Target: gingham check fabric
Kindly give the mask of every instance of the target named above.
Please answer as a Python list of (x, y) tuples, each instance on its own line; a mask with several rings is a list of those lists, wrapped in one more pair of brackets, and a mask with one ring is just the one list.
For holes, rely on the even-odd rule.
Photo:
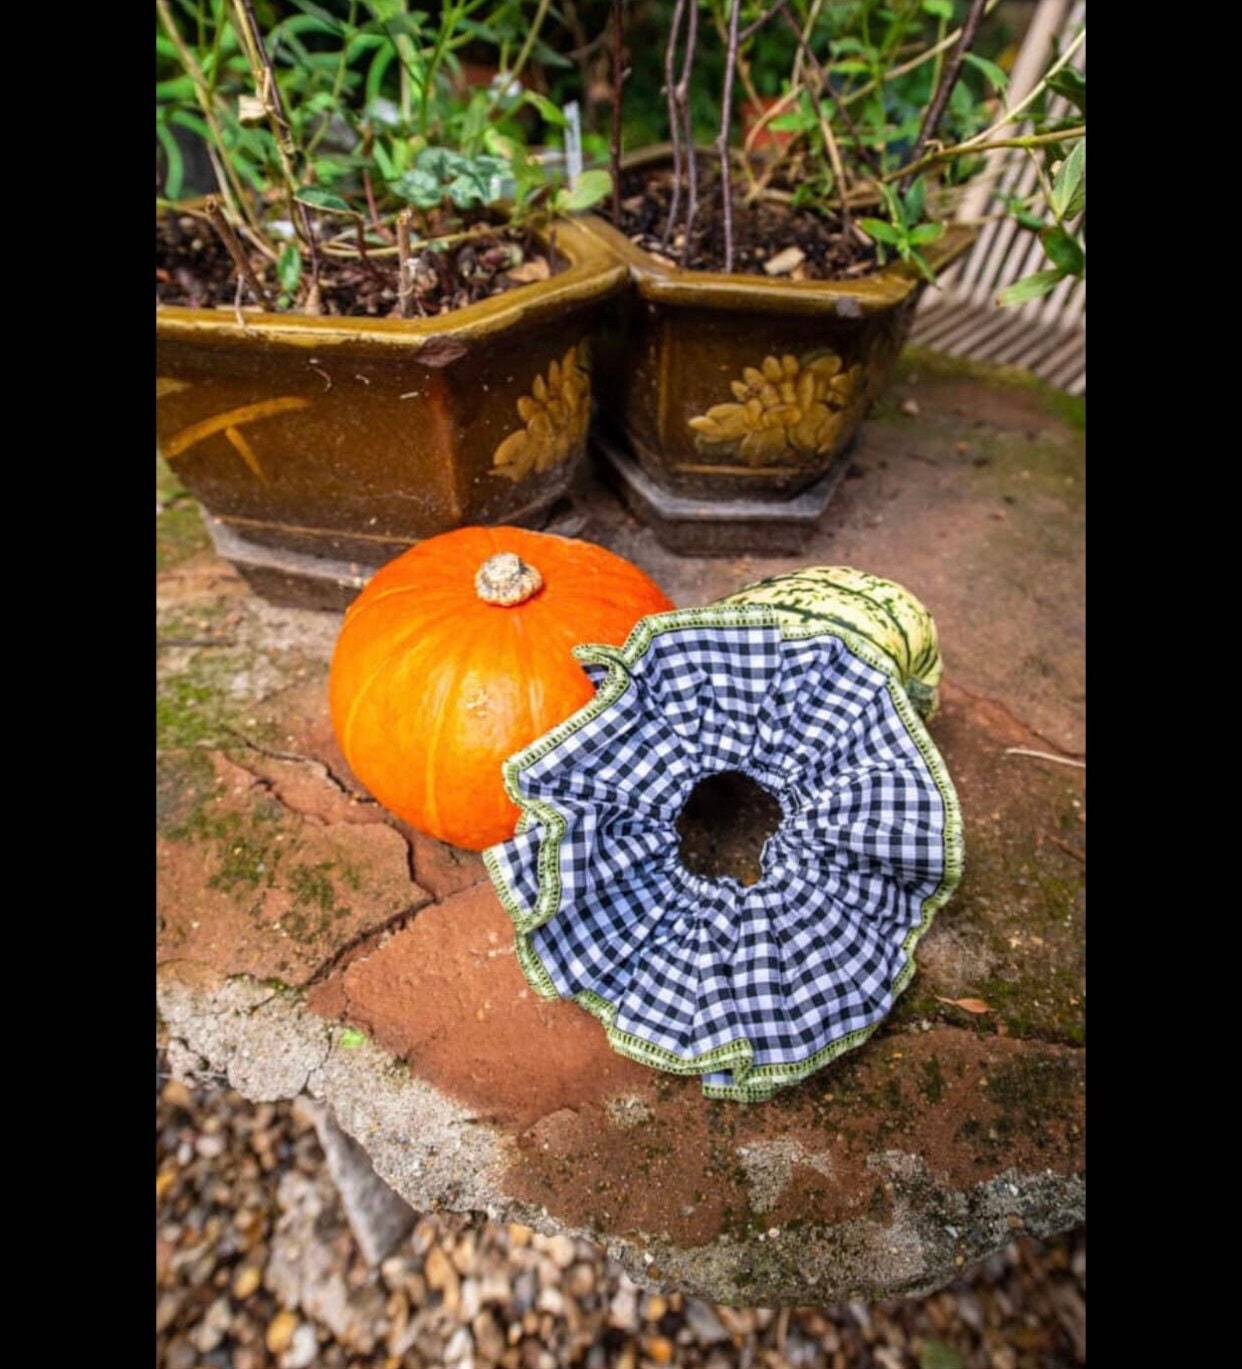
[[(698, 613), (700, 621), (658, 632), (619, 651), (592, 648), (586, 666), (599, 691), (595, 702), (509, 763), (507, 779), (525, 814), (516, 837), (486, 852), (487, 867), (517, 927), (519, 958), (532, 984), (547, 996), (573, 997), (602, 1019), (615, 1049), (661, 1068), (702, 1075), (705, 1092), (717, 1097), (762, 1098), (857, 1043), (886, 1015), (910, 971), (914, 942), (961, 874), (960, 822), (951, 785), (926, 731), (890, 675), (862, 658), (838, 636), (786, 637), (767, 615)], [(680, 861), (676, 819), (698, 781), (725, 770), (742, 771), (776, 795), (785, 817), (764, 848), (761, 879), (752, 886), (694, 875)], [(672, 613), (646, 622), (686, 618)]]

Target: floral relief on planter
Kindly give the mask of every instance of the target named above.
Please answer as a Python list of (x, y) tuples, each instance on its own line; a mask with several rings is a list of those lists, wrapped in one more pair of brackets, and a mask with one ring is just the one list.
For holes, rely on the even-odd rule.
[(689, 425), (696, 432), (695, 446), (702, 453), (738, 456), (753, 470), (798, 464), (803, 457), (830, 454), (842, 434), (859, 418), (868, 396), (863, 367), (857, 363), (845, 369), (841, 356), (826, 349), (797, 358), (789, 354), (765, 357), (760, 368), (749, 366), (729, 384), (735, 402), (714, 405), (704, 414), (689, 418)]
[(537, 373), (530, 393), (519, 397), (516, 404), (517, 411), (525, 426), (507, 436), (497, 447), (493, 456), (495, 473), (516, 482), (534, 471), (542, 473), (568, 460), (584, 443), (590, 419), (591, 397), (586, 340), (569, 348), (560, 360), (552, 359), (546, 376)]

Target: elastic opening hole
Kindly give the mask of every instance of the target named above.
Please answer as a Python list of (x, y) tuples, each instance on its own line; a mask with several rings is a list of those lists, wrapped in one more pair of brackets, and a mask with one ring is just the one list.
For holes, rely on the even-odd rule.
[(692, 874), (715, 880), (731, 878), (746, 886), (756, 884), (762, 876), (762, 851), (767, 841), (777, 830), (783, 818), (781, 806), (770, 790), (739, 771), (723, 771), (704, 778), (694, 787), (676, 823), (682, 863)]

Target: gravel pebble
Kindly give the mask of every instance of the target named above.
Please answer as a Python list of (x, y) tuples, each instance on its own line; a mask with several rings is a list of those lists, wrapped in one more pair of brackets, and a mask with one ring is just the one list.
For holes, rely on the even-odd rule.
[(1005, 1250), (924, 1299), (788, 1309), (727, 1308), (675, 1293), (644, 1293), (598, 1249), (565, 1234), (545, 1236), (517, 1223), (496, 1226), (456, 1215), (425, 1215), (379, 1269), (369, 1268), (352, 1237), (313, 1128), (288, 1103), (253, 1105), (211, 1079), (191, 1086), (165, 1077), (157, 1055), (157, 1369), (565, 1369), (654, 1369), (671, 1363), (691, 1369), (1078, 1369), (1085, 1364), (1085, 1228), (1040, 1244), (1019, 1232)]

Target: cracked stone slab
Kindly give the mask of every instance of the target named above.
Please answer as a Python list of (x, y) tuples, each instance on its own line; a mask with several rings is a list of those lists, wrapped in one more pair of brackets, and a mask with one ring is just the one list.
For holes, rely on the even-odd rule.
[[(481, 886), (431, 908), (307, 995), (310, 1006), (363, 1030), (421, 1078), (495, 1128), (508, 1145), (503, 1187), (507, 1198), (558, 1227), (591, 1234), (650, 1281), (672, 1275), (691, 1284), (709, 1268), (702, 1249), (714, 1249), (709, 1297), (763, 1301), (765, 1274), (780, 1246), (767, 1246), (769, 1228), (835, 1231), (825, 1248), (825, 1268), (847, 1248), (855, 1253), (850, 1267), (873, 1297), (883, 1288), (910, 1290), (952, 1275), (957, 1257), (976, 1258), (997, 1225), (966, 1222), (960, 1242), (933, 1232), (935, 1215), (1011, 1170), (1022, 1182), (1004, 1217), (1049, 1234), (1048, 1213), (1020, 1198), (1031, 1175), (1048, 1173), (1070, 1196), (1082, 1188), (1085, 1052), (1043, 1041), (1001, 1036), (993, 1024), (895, 1024), (770, 1105), (747, 1107), (704, 1100), (696, 1082), (653, 1072), (614, 1054), (595, 1020), (572, 1004), (538, 999), (515, 966), (507, 917), (489, 886)], [(635, 1232), (640, 1250), (655, 1251), (655, 1272), (632, 1261)], [(895, 1150), (917, 1160), (894, 1165)], [(765, 1260), (756, 1265), (753, 1246), (764, 1246)]]
[(194, 959), (228, 973), (246, 973), (299, 986), (358, 940), (424, 905), (430, 897), (411, 877), (409, 848), (400, 834), (370, 811), (364, 812), (332, 783), (321, 766), (245, 753), (244, 764), (217, 752), (197, 750), (163, 756), (161, 778), (164, 807), (156, 844), (158, 958)]
[[(175, 1070), (223, 1075), (254, 1099), (304, 1095), (321, 1101), (368, 1156), (376, 1174), (413, 1208), (469, 1211), (598, 1240), (641, 1282), (735, 1305), (872, 1300), (939, 1287), (1021, 1231), (1047, 1236), (1085, 1220), (1085, 788), (1084, 743), (1082, 435), (1040, 395), (923, 368), (867, 426), (849, 478), (803, 556), (697, 559), (669, 554), (586, 471), (576, 496), (588, 537), (633, 560), (684, 606), (708, 602), (754, 579), (815, 562), (857, 565), (907, 584), (936, 614), (947, 668), (942, 710), (931, 729), (962, 797), (968, 857), (964, 882), (917, 949), (918, 974), (888, 1020), (865, 1045), (764, 1106), (705, 1101), (696, 1082), (649, 1071), (612, 1053), (596, 1021), (570, 1003), (546, 1003), (529, 991), (512, 956), (512, 929), (474, 858), (413, 834), (370, 802), (336, 749), (326, 703), (327, 666), (341, 615), (266, 606), (209, 552), (195, 551), (159, 574), (159, 840), (183, 843), (181, 882), (163, 883), (158, 1006)], [(212, 904), (213, 932), (190, 910), (243, 885), (218, 832), (188, 830), (194, 814), (236, 815), (248, 838), (261, 831), (262, 801), (277, 805), (296, 842), (372, 839), (374, 848), (352, 847), (377, 912), (282, 970), (267, 922)], [(388, 917), (387, 880), (409, 889), (409, 916)], [(989, 1012), (973, 1015), (945, 999), (985, 999)], [(918, 396), (917, 422), (900, 413), (901, 399)]]
[[(648, 1070), (611, 1052), (602, 1035), (574, 1004), (542, 1000), (527, 984), (517, 965), (510, 922), (489, 883), (468, 888), (421, 912), (408, 926), (388, 937), (368, 955), (355, 960), (310, 992), (309, 1005), (355, 1024), (431, 1080), (456, 1080), (459, 1094), (484, 1117), (501, 1119), (523, 1128), (551, 1111), (648, 1084)], [(531, 1069), (537, 1071), (540, 1087), (532, 1088)]]
[[(484, 1117), (446, 1081), (421, 1078), (384, 1048), (323, 1020), (305, 1006), (305, 995), (238, 978), (222, 979), (198, 966), (167, 966), (161, 971), (157, 1004), (179, 1056), (225, 1076), (245, 1095), (262, 1101), (306, 1092), (330, 1105), (342, 1128), (366, 1150), (378, 1175), (416, 1209), (466, 1210), (595, 1239), (646, 1286), (679, 1287), (712, 1301), (740, 1304), (868, 1299), (926, 1291), (1003, 1246), (1017, 1229), (1048, 1236), (1085, 1219), (1085, 1170), (1082, 1143), (1084, 1053), (953, 1030), (893, 1034), (854, 1053), (849, 1071), (803, 1085), (779, 1106), (743, 1107), (704, 1100), (692, 1082), (660, 1078), (635, 1109), (632, 1083), (620, 1091), (629, 1104), (562, 1107), (525, 1129)], [(775, 1156), (778, 1185), (743, 1158)]]
[(377, 1175), (363, 1147), (340, 1127), (330, 1107), (306, 1098), (299, 1098), (295, 1108), (314, 1127), (324, 1153), (328, 1171), (341, 1199), (343, 1209), (362, 1255), (371, 1267), (378, 1266), (413, 1228), (417, 1217), (408, 1204)]

